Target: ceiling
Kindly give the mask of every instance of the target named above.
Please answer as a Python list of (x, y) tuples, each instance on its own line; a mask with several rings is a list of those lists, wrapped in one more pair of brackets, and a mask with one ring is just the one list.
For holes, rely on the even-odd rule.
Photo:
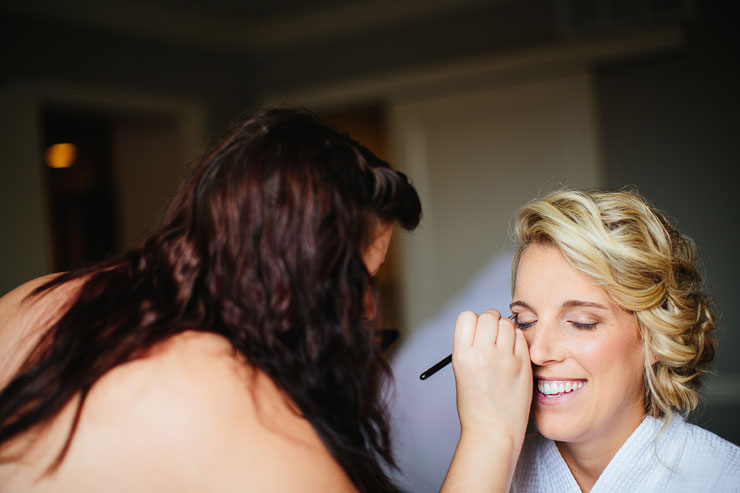
[(309, 2), (298, 0), (261, 0), (257, 1), (217, 0), (110, 0), (103, 1), (84, 0), (15, 0), (0, 2), (0, 9), (21, 16), (90, 28), (95, 28), (170, 42), (193, 44), (257, 55), (263, 55), (275, 50), (292, 49), (307, 43), (316, 43), (349, 36), (355, 36), (412, 22), (442, 19), (451, 15), (503, 3), (516, 3), (516, 0), (316, 0)]
[(310, 0), (4, 0), (0, 0), (0, 53), (6, 58), (0, 69), (0, 80), (54, 79), (120, 85), (133, 84), (155, 89), (164, 87), (220, 95), (244, 93), (260, 97), (391, 74), (402, 74), (416, 70), (490, 58), (535, 47), (557, 46), (579, 36), (584, 44), (593, 43), (592, 34), (640, 28), (672, 21), (674, 26), (691, 15), (693, 0)]

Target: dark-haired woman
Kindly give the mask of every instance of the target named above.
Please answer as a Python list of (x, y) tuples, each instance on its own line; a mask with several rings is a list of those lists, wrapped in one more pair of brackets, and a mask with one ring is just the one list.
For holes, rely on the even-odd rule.
[(239, 123), (204, 155), (176, 196), (159, 228), (137, 249), (88, 268), (32, 281), (0, 298), (0, 491), (389, 491), (394, 489), (383, 469), (392, 461), (387, 421), (378, 396), (386, 366), (375, 343), (373, 329), (373, 278), (383, 261), (394, 223), (412, 230), (420, 220), (420, 200), (406, 178), (352, 139), (317, 122), (309, 113), (291, 109), (270, 109), (252, 115)]

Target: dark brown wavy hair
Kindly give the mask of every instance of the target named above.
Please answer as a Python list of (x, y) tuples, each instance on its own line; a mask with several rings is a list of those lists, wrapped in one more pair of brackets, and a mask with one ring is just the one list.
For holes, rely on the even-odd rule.
[(422, 214), (418, 195), (406, 178), (351, 138), (318, 122), (312, 114), (301, 109), (275, 108), (255, 112), (236, 124), (208, 150), (179, 190), (158, 229), (140, 247), (93, 266), (61, 275), (31, 293), (33, 298), (73, 279), (83, 279), (82, 287), (0, 395), (0, 446), (54, 416), (75, 396), (81, 396), (74, 423), (51, 471), (60, 465), (70, 445), (87, 394), (98, 379), (114, 367), (145, 356), (154, 345), (189, 329), (222, 335), (247, 362), (267, 374), (297, 406), (357, 488), (368, 493), (395, 490), (384, 470), (393, 464), (387, 419), (380, 394), (388, 369), (368, 324), (362, 320), (364, 292), (374, 285), (361, 257), (379, 223), (399, 223), (403, 228), (414, 229)]

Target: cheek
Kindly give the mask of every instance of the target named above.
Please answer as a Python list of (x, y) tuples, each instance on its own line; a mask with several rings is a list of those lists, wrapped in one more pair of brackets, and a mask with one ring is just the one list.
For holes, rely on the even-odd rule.
[(532, 339), (533, 335), (531, 331), (524, 330), (523, 333), (528, 346), (529, 347), (531, 347), (532, 343)]
[(583, 340), (572, 346), (573, 353), (584, 368), (594, 376), (607, 381), (618, 382), (620, 386), (631, 385), (642, 385), (642, 373), (644, 369), (642, 354), (642, 347), (637, 338), (614, 337), (616, 338)]
[(611, 349), (613, 349), (607, 341), (593, 337), (594, 338), (579, 338), (579, 340), (571, 341), (570, 348), (572, 354), (584, 369), (593, 375), (601, 374), (604, 369), (609, 367), (609, 362), (613, 355)]

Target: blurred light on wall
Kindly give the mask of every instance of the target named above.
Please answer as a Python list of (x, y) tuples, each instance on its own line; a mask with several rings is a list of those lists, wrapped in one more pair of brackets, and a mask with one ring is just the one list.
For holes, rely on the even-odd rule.
[(52, 168), (68, 168), (74, 164), (77, 156), (77, 148), (74, 144), (68, 143), (59, 143), (50, 146), (46, 152), (46, 164)]

